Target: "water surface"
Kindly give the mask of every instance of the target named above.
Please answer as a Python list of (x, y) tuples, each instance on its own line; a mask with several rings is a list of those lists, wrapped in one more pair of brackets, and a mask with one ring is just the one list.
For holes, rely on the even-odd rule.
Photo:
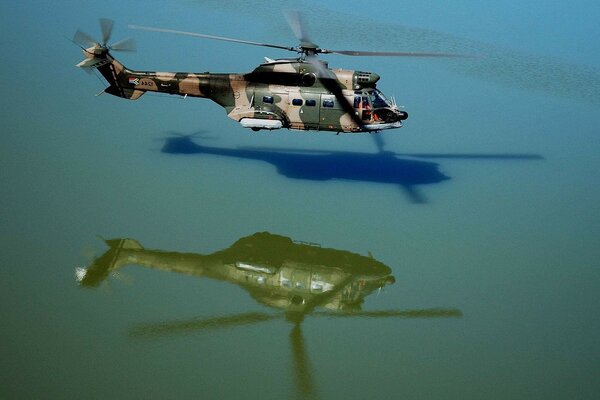
[[(474, 51), (484, 56), (471, 61), (384, 60), (328, 57), (331, 66), (372, 71), (382, 75), (379, 87), (404, 105), (411, 116), (403, 129), (376, 135), (353, 136), (291, 132), (251, 133), (228, 119), (221, 108), (207, 101), (146, 96), (134, 103), (105, 95), (95, 97), (104, 84), (73, 67), (81, 58), (80, 50), (64, 38), (79, 28), (98, 37), (97, 17), (115, 18), (115, 40), (135, 35), (139, 52), (118, 56), (130, 68), (182, 71), (249, 72), (264, 57), (288, 57), (274, 51), (127, 30), (129, 22), (293, 45), (295, 41), (279, 12), (258, 1), (254, 12), (235, 2), (205, 2), (5, 3), (0, 8), (1, 41), (6, 54), (0, 67), (5, 82), (0, 113), (2, 119), (0, 223), (2, 348), (0, 398), (347, 398), (492, 398), (587, 399), (599, 396), (598, 304), (600, 220), (598, 102), (598, 5), (582, 0), (568, 5), (504, 0), (491, 5), (468, 1), (451, 8), (432, 1), (417, 5), (383, 2), (369, 15), (348, 5), (305, 3), (314, 40), (324, 47), (393, 50), (405, 43), (408, 50)], [(238, 282), (199, 274), (196, 261), (230, 249), (236, 243), (266, 232), (309, 252), (284, 253), (280, 244), (267, 246), (267, 252), (221, 262), (262, 288), (261, 277), (292, 285), (286, 293), (252, 291)], [(130, 254), (90, 287), (77, 280), (76, 271), (96, 265), (110, 249), (103, 240), (132, 239), (142, 253)], [(300, 288), (281, 271), (299, 265), (296, 281), (308, 282)], [(373, 266), (367, 272), (344, 269), (354, 260)], [(157, 256), (148, 263), (140, 254)]]

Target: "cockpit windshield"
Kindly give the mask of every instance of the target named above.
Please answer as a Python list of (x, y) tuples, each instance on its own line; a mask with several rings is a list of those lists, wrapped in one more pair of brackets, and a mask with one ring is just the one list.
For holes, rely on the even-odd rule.
[(376, 89), (369, 93), (371, 101), (373, 108), (384, 108), (391, 107), (391, 103), (390, 102), (383, 94), (383, 93)]

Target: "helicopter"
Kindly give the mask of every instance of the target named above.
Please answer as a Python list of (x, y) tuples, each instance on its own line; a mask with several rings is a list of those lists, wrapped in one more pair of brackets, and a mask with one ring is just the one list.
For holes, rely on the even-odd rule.
[(125, 39), (109, 46), (114, 23), (111, 19), (100, 18), (102, 41), (98, 42), (89, 35), (78, 29), (72, 41), (82, 48), (85, 59), (75, 65), (81, 68), (96, 69), (110, 85), (98, 94), (105, 93), (131, 100), (138, 100), (144, 93), (151, 92), (188, 97), (208, 98), (224, 108), (229, 118), (254, 131), (282, 129), (352, 133), (375, 132), (402, 127), (409, 114), (400, 108), (393, 97), (387, 97), (376, 87), (380, 77), (377, 73), (342, 69), (331, 69), (327, 62), (317, 58), (321, 54), (334, 54), (352, 56), (439, 57), (461, 57), (457, 54), (336, 50), (321, 48), (308, 37), (300, 12), (289, 12), (286, 19), (299, 42), (298, 46), (285, 46), (191, 32), (135, 25), (128, 25), (133, 29), (166, 33), (286, 50), (297, 53), (295, 58), (273, 59), (266, 57), (264, 62), (248, 73), (208, 73), (139, 71), (129, 69), (111, 55), (111, 51), (132, 51), (136, 49), (133, 39)]
[(80, 267), (75, 269), (76, 280), (82, 288), (96, 288), (121, 268), (135, 265), (167, 272), (179, 273), (191, 277), (206, 278), (234, 284), (246, 291), (256, 302), (280, 313), (251, 311), (232, 315), (205, 317), (171, 321), (145, 323), (132, 327), (129, 331), (129, 338), (142, 340), (181, 334), (187, 335), (216, 330), (254, 325), (283, 318), (293, 325), (289, 336), (294, 375), (298, 392), (305, 398), (317, 398), (317, 390), (311, 372), (311, 366), (301, 326), (306, 317), (345, 318), (398, 318), (402, 319), (423, 318), (462, 318), (462, 312), (455, 308), (400, 309), (380, 310), (363, 310), (362, 306), (367, 296), (395, 283), (395, 279), (390, 268), (370, 255), (366, 256), (348, 251), (325, 247), (313, 242), (298, 241), (286, 236), (265, 232), (257, 232), (239, 239), (227, 248), (208, 254), (199, 254), (147, 249), (135, 239), (119, 238), (103, 240), (109, 248), (84, 268)]

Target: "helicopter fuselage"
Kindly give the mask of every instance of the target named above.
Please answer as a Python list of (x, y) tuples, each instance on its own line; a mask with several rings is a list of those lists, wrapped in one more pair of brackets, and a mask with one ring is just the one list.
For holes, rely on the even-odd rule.
[(401, 127), (408, 114), (400, 110), (393, 100), (389, 100), (375, 87), (379, 77), (376, 73), (339, 69), (327, 69), (327, 63), (322, 64), (331, 74), (331, 79), (341, 88), (343, 96), (352, 107), (353, 117), (336, 95), (327, 89), (322, 79), (318, 79), (315, 66), (301, 58), (276, 60), (268, 59), (250, 73), (239, 74), (138, 71), (128, 69), (103, 49), (88, 48), (83, 51), (87, 58), (80, 65), (96, 67), (110, 85), (103, 92), (133, 100), (137, 99), (146, 92), (155, 92), (183, 96), (207, 98), (222, 106), (230, 118), (255, 131), (281, 129), (345, 132), (369, 132)]

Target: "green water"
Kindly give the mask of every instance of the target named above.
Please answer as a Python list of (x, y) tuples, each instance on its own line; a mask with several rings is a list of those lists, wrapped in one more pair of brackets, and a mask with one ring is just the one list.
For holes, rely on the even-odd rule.
[[(3, 93), (1, 102), (2, 140), (0, 151), (1, 398), (138, 398), (269, 399), (292, 398), (351, 399), (377, 398), (466, 399), (590, 399), (598, 397), (600, 362), (598, 307), (600, 214), (598, 100), (597, 4), (581, 0), (572, 5), (503, 2), (487, 7), (471, 1), (452, 11), (435, 2), (406, 6), (386, 1), (362, 23), (380, 22), (378, 35), (356, 38), (356, 47), (386, 50), (410, 35), (412, 46), (500, 54), (498, 59), (443, 61), (328, 58), (331, 66), (374, 71), (382, 76), (379, 88), (397, 98), (410, 114), (404, 128), (375, 137), (303, 133), (288, 131), (254, 134), (229, 120), (221, 108), (207, 101), (146, 96), (134, 103), (106, 95), (94, 97), (104, 86), (73, 67), (81, 58), (80, 50), (62, 37), (80, 28), (97, 37), (97, 17), (115, 18), (115, 40), (134, 35), (138, 41), (138, 53), (118, 55), (125, 65), (140, 69), (240, 72), (250, 70), (265, 57), (283, 57), (287, 54), (129, 31), (125, 24), (136, 23), (294, 45), (294, 40), (276, 11), (269, 15), (266, 2), (256, 2), (256, 18), (249, 20), (247, 8), (190, 2), (69, 3), (7, 3), (0, 5)], [(234, 252), (225, 264), (272, 265), (268, 277), (279, 276), (281, 266), (301, 265), (295, 274), (333, 285), (329, 297), (295, 290), (256, 292), (232, 279), (200, 276), (197, 261), (260, 231), (283, 236), (307, 251), (287, 253), (275, 244), (249, 258)], [(92, 266), (109, 249), (102, 239), (127, 238), (169, 257), (146, 262), (131, 256), (91, 288), (78, 282), (75, 271)], [(320, 26), (324, 18), (340, 28), (348, 15), (363, 15), (346, 4), (341, 14), (310, 3), (315, 40), (326, 47), (350, 48), (353, 42), (341, 31)], [(391, 279), (361, 291), (364, 302), (348, 300), (365, 279), (344, 268), (350, 256), (384, 267)], [(381, 166), (379, 172), (363, 173), (365, 163)], [(334, 249), (325, 260), (310, 250)], [(300, 314), (289, 315), (291, 308), (308, 304)], [(234, 266), (244, 277), (259, 274)], [(333, 301), (346, 292), (346, 303)]]

